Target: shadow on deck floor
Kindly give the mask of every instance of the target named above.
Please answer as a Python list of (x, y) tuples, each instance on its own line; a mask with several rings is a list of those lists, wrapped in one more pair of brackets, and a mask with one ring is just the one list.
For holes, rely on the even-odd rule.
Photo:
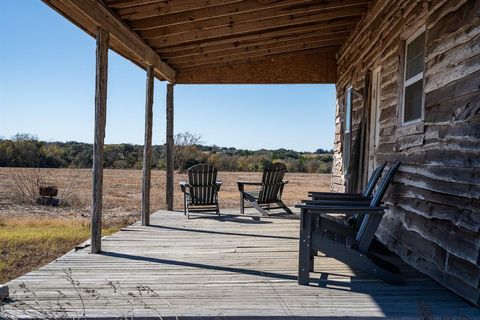
[(68, 254), (45, 266), (8, 283), (13, 301), (2, 306), (0, 317), (41, 318), (93, 318), (110, 319), (130, 317), (156, 319), (362, 319), (380, 318), (419, 319), (480, 319), (480, 312), (447, 290), (403, 263), (398, 263), (406, 279), (406, 286), (388, 285), (363, 273), (352, 270), (341, 262), (322, 256), (316, 259), (316, 273), (311, 273), (310, 286), (299, 286), (297, 282), (298, 236), (298, 220), (292, 219), (225, 215), (220, 218), (199, 218), (187, 220), (182, 213), (162, 211), (152, 215), (150, 228), (134, 224), (103, 240), (103, 254), (89, 254), (88, 247)]

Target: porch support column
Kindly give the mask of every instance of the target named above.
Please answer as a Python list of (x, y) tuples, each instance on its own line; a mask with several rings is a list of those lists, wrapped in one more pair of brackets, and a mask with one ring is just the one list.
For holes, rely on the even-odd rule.
[(150, 223), (150, 194), (151, 178), (152, 138), (152, 128), (153, 106), (154, 84), (154, 68), (150, 66), (147, 69), (146, 93), (145, 116), (145, 134), (144, 139), (143, 162), (142, 189), (142, 204), (141, 208), (142, 218), (141, 220), (142, 226), (148, 226)]
[(92, 206), (91, 235), (91, 253), (101, 253), (102, 211), (103, 175), (104, 143), (106, 119), (107, 86), (109, 35), (104, 29), (98, 28), (96, 36), (96, 71), (95, 104), (95, 125), (93, 153), (93, 183)]
[(166, 108), (166, 202), (167, 210), (171, 211), (173, 210), (174, 188), (174, 141), (173, 136), (174, 128), (173, 130), (174, 114), (174, 101), (173, 103), (174, 85), (170, 83), (167, 85)]

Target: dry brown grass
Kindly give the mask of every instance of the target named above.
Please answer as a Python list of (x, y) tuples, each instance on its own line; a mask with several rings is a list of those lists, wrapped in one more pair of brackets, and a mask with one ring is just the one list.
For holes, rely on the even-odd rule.
[[(107, 214), (123, 211), (132, 212), (139, 212), (141, 200), (141, 170), (123, 170), (105, 169), (104, 174), (104, 208)], [(73, 206), (67, 208), (53, 209), (60, 215), (72, 210), (85, 215), (89, 214), (91, 194), (91, 169), (74, 169), (76, 174), (72, 174), (72, 169), (41, 169), (48, 184), (53, 184), (60, 187), (66, 184), (66, 180), (75, 179), (73, 186)], [(319, 191), (328, 191), (330, 186), (330, 174), (323, 174), (288, 173), (285, 178), (290, 181), (284, 192), (284, 199), (287, 205), (291, 205), (306, 197), (308, 191), (314, 190)], [(219, 172), (218, 178), (224, 182), (219, 195), (220, 206), (224, 208), (239, 208), (239, 197), (236, 180), (259, 181), (262, 173), (240, 172)], [(15, 186), (11, 170), (7, 168), (0, 168), (0, 199), (0, 211), (11, 210), (18, 212), (15, 208), (18, 204), (14, 194)], [(152, 170), (152, 179), (151, 204), (153, 210), (163, 209), (165, 205), (165, 171)], [(175, 209), (182, 209), (182, 195), (178, 187), (179, 181), (187, 179), (186, 174), (175, 174)], [(30, 212), (42, 213), (45, 209), (34, 205), (34, 208), (23, 208)], [(60, 188), (58, 197), (62, 197), (63, 190)], [(53, 211), (49, 207), (48, 212)]]

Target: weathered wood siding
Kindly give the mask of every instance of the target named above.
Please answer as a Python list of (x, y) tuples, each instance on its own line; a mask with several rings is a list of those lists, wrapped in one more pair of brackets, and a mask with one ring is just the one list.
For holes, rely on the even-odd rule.
[[(332, 189), (340, 191), (344, 189), (344, 179), (342, 175), (342, 144), (341, 140), (344, 102), (344, 90), (349, 85), (360, 91), (364, 90), (366, 76), (374, 67), (381, 66), (381, 93), (380, 138), (378, 161), (403, 161), (402, 165), (388, 194), (386, 201), (392, 208), (383, 220), (377, 233), (378, 237), (407, 262), (473, 303), (479, 305), (480, 263), (480, 42), (480, 0), (438, 0), (428, 1), (418, 0), (390, 1), (378, 0), (338, 53), (337, 108), (334, 170)], [(422, 26), (426, 26), (425, 108), (424, 121), (415, 125), (401, 126), (401, 103), (403, 88), (403, 66), (405, 39)], [(353, 102), (352, 127), (352, 139), (358, 139), (364, 102), (359, 98)]]

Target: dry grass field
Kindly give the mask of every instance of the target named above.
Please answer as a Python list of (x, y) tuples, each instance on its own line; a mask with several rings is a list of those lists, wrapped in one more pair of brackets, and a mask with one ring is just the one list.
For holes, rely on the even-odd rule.
[[(18, 189), (14, 177), (20, 173), (32, 176), (33, 169), (20, 169), (0, 168), (0, 214), (11, 212), (17, 214), (22, 214), (21, 210), (25, 210), (29, 213), (47, 213), (56, 212), (60, 215), (88, 215), (90, 210), (91, 188), (91, 169), (40, 169), (42, 179), (48, 184), (59, 186), (59, 197), (67, 200), (71, 205), (59, 208), (49, 208), (36, 206), (30, 207), (19, 201)], [(141, 170), (127, 170), (105, 169), (104, 174), (104, 208), (107, 215), (116, 212), (139, 212), (141, 199)], [(289, 182), (285, 188), (283, 197), (287, 205), (291, 205), (306, 197), (308, 191), (314, 190), (323, 191), (328, 191), (330, 186), (330, 174), (287, 173), (286, 178)], [(239, 208), (239, 196), (236, 180), (260, 181), (262, 173), (252, 172), (219, 172), (218, 179), (224, 182), (219, 194), (220, 206), (224, 208)], [(164, 208), (165, 198), (165, 171), (152, 170), (152, 181), (151, 202), (153, 211)], [(175, 209), (182, 209), (183, 203), (182, 195), (178, 186), (180, 181), (188, 179), (186, 174), (175, 174)], [(17, 208), (20, 202), (22, 208)]]
[[(5, 282), (40, 266), (71, 250), (74, 246), (89, 238), (89, 225), (91, 190), (91, 169), (32, 169), (0, 168), (0, 283)], [(139, 219), (141, 195), (141, 170), (115, 170), (109, 169), (104, 172), (104, 234), (109, 234)], [(292, 205), (304, 198), (309, 190), (328, 191), (330, 184), (330, 174), (314, 174), (292, 173), (285, 176), (289, 183), (285, 189), (283, 197), (287, 205)], [(236, 180), (260, 181), (262, 173), (238, 172), (220, 172), (217, 178), (224, 182), (219, 197), (221, 208), (239, 208), (239, 196)], [(23, 197), (19, 190), (22, 185), (34, 185), (33, 180), (41, 180), (50, 185), (59, 186), (59, 197), (64, 203), (58, 207), (51, 207), (35, 205), (33, 199)], [(152, 175), (152, 190), (151, 195), (152, 211), (165, 208), (165, 171), (153, 170)], [(187, 178), (185, 174), (175, 174), (175, 209), (182, 210), (183, 198), (178, 186), (180, 181)]]

